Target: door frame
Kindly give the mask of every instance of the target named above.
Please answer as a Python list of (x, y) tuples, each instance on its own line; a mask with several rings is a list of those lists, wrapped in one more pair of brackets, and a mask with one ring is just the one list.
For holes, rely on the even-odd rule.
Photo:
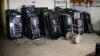
[(3, 33), (6, 34), (6, 9), (4, 8), (7, 8), (7, 0), (0, 0), (2, 1), (1, 4), (2, 7), (1, 10), (2, 17), (1, 15), (2, 19), (1, 18), (2, 22)]

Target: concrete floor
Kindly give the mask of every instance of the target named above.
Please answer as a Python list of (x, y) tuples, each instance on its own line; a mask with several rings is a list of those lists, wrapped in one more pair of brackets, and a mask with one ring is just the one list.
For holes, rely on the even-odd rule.
[(81, 43), (77, 44), (73, 44), (70, 40), (65, 40), (61, 39), (55, 40), (51, 40), (45, 39), (45, 44), (41, 45), (35, 45), (32, 43), (34, 42), (27, 39), (24, 40), (28, 43), (18, 46), (17, 46), (15, 42), (10, 40), (4, 39), (6, 40), (2, 40), (2, 42), (0, 43), (2, 43), (0, 47), (2, 48), (0, 51), (1, 55), (0, 56), (85, 56), (90, 53), (94, 51), (95, 49), (95, 47), (96, 43), (100, 42), (100, 37), (95, 34), (91, 33), (93, 34), (85, 34), (82, 36), (82, 40)]

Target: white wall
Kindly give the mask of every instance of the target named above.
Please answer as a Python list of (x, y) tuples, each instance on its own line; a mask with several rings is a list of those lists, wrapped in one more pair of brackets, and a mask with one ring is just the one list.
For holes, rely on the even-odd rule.
[(4, 0), (5, 8), (6, 10), (7, 8), (7, 0)]
[[(22, 5), (32, 5), (33, 4), (32, 1), (34, 1), (34, 0), (9, 0), (9, 8), (12, 9), (20, 8)], [(54, 7), (53, 2), (52, 0), (35, 0), (35, 1), (35, 5), (37, 7), (46, 7), (53, 8)]]
[(81, 6), (74, 6), (73, 9), (75, 9), (79, 11), (84, 12), (91, 13), (91, 7)]
[[(9, 9), (15, 9), (19, 8), (23, 5), (32, 5), (32, 1), (35, 1), (35, 6), (38, 7), (48, 7), (49, 9), (53, 9), (54, 7), (54, 1), (52, 0), (9, 0)], [(68, 2), (67, 4), (69, 8), (69, 1), (70, 0), (67, 0)]]
[(93, 25), (93, 27), (95, 31), (100, 32), (100, 7), (92, 7), (91, 10), (91, 16), (92, 20), (91, 18)]

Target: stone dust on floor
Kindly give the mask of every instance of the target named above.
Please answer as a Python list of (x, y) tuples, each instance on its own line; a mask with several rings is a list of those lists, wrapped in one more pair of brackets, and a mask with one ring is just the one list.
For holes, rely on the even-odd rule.
[(0, 43), (2, 43), (0, 47), (1, 47), (1, 53), (0, 51), (1, 55), (0, 56), (85, 56), (90, 53), (94, 51), (95, 49), (96, 43), (99, 43), (100, 41), (100, 37), (93, 33), (91, 34), (86, 34), (82, 35), (82, 39), (81, 43), (77, 44), (74, 44), (70, 41), (72, 40), (57, 39), (59, 40), (51, 40), (45, 39), (45, 43), (42, 45), (35, 45), (33, 44), (33, 40), (31, 40), (25, 39), (26, 43), (22, 45), (18, 46), (16, 45), (14, 41), (5, 39), (0, 41), (2, 42)]

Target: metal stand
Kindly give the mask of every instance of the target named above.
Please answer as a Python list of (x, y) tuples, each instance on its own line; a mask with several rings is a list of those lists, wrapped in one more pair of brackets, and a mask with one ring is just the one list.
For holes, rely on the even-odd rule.
[[(79, 15), (76, 15), (76, 17), (74, 13), (74, 18), (74, 19), (70, 18), (70, 19), (74, 21), (71, 21), (70, 28), (72, 29), (68, 29), (72, 31), (70, 31), (66, 34), (66, 38), (69, 39), (73, 39), (74, 43), (77, 44), (81, 42), (81, 32), (84, 33), (84, 31), (80, 30), (81, 26), (83, 30), (84, 26), (83, 28), (83, 23), (81, 22), (82, 25), (79, 24), (81, 23), (75, 24), (75, 19), (76, 19), (79, 20), (84, 20), (80, 18), (80, 11), (79, 13), (78, 11)], [(77, 28), (77, 29), (76, 30), (76, 28)]]

